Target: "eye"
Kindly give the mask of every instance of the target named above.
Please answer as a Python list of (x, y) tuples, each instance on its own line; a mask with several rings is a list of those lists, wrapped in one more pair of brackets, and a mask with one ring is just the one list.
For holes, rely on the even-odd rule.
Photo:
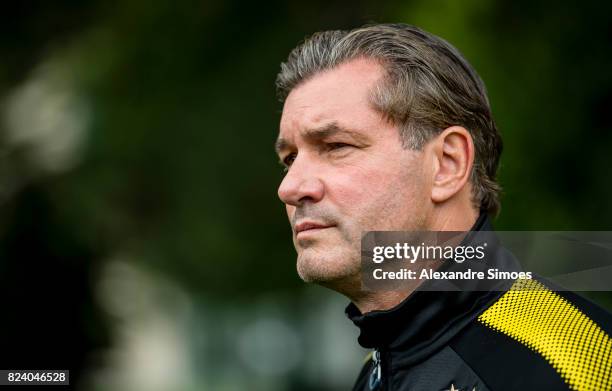
[(283, 167), (284, 165), (284, 170), (287, 171), (294, 161), (297, 155), (296, 153), (291, 153), (285, 157), (282, 161)]
[(346, 143), (338, 142), (334, 142), (330, 143), (327, 143), (327, 146), (329, 150), (336, 150), (348, 147), (351, 147), (352, 145)]

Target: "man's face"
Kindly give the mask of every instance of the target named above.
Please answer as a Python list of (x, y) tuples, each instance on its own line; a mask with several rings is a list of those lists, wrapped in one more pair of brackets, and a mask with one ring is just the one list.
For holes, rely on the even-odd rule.
[(383, 68), (373, 60), (357, 59), (340, 65), (333, 69), (316, 75), (291, 91), (285, 102), (281, 120), (277, 150), (280, 158), (289, 168), (278, 190), (279, 197), (284, 202), (293, 231), (293, 241), (298, 254), (297, 265), (299, 275), (306, 281), (328, 285), (354, 283), (359, 280), (360, 264), (360, 242), (363, 231), (384, 230), (412, 230), (423, 229), (430, 198), (431, 178), (426, 174), (428, 165), (421, 152), (403, 148), (397, 126), (385, 120), (370, 104), (369, 97), (372, 89), (384, 74)]

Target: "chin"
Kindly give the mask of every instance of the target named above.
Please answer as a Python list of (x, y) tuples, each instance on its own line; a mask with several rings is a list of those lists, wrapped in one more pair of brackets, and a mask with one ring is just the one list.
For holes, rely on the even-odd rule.
[(317, 256), (314, 254), (307, 254), (303, 253), (298, 256), (297, 265), (297, 270), (298, 274), (303, 281), (310, 283), (318, 283), (324, 285), (329, 285), (335, 282), (340, 282), (355, 278), (355, 276), (359, 277), (360, 269), (360, 260), (350, 256)]

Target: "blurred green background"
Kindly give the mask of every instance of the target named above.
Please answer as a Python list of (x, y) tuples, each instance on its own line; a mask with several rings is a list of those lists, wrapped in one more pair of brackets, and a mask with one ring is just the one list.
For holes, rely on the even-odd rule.
[[(608, 112), (612, 103), (611, 3), (599, 2), (444, 0), (427, 1), (265, 2), (128, 1), (122, 2), (62, 0), (10, 2), (0, 14), (0, 288), (2, 304), (2, 368), (70, 368), (74, 387), (84, 390), (346, 390), (351, 386), (365, 354), (356, 344), (357, 331), (342, 313), (347, 301), (335, 293), (303, 284), (295, 273), (295, 257), (284, 209), (275, 193), (282, 174), (273, 150), (281, 108), (275, 97), (274, 82), (280, 63), (300, 40), (314, 31), (355, 27), (367, 22), (403, 22), (415, 24), (450, 41), (463, 52), (487, 84), (493, 111), (505, 144), (500, 173), (504, 194), (496, 228), (508, 230), (610, 230), (612, 217), (611, 136)], [(608, 292), (591, 296), (608, 308), (612, 307)]]

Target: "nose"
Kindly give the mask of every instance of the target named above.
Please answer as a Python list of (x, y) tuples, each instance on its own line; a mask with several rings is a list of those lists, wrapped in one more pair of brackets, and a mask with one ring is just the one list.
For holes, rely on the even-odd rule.
[(285, 176), (278, 189), (278, 196), (286, 205), (299, 206), (305, 202), (311, 202), (315, 203), (320, 201), (324, 195), (324, 185), (321, 179), (316, 173), (315, 167), (307, 163), (305, 159), (303, 160), (296, 158), (291, 167)]

